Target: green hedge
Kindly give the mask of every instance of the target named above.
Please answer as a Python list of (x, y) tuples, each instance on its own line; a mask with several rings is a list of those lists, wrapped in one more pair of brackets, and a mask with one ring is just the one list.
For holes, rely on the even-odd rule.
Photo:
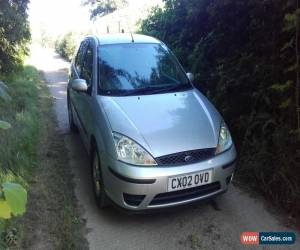
[(252, 186), (265, 194), (270, 200), (285, 207), (293, 216), (300, 215), (300, 132), (297, 126), (296, 105), (296, 74), (297, 68), (295, 47), (300, 41), (296, 41), (296, 27), (297, 13), (299, 19), (300, 9), (296, 10), (296, 0), (263, 1), (259, 0), (165, 0), (165, 8), (154, 8), (149, 17), (141, 22), (141, 33), (154, 36), (165, 42), (177, 55), (187, 71), (192, 71), (195, 75), (195, 84), (220, 110), (230, 127), (237, 146), (239, 161), (237, 172), (238, 179), (243, 181), (248, 186)]
[(75, 36), (71, 33), (67, 33), (67, 34), (62, 37), (62, 38), (57, 40), (55, 44), (55, 51), (64, 58), (70, 62), (75, 52), (76, 46), (76, 41)]

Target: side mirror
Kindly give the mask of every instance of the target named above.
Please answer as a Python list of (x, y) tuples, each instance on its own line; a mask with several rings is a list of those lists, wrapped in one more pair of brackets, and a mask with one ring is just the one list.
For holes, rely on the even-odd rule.
[(190, 82), (193, 82), (194, 78), (194, 75), (193, 74), (189, 72), (189, 73), (186, 74)]
[(81, 92), (86, 92), (88, 88), (86, 81), (87, 80), (81, 79), (75, 79), (71, 81), (71, 88), (76, 91)]

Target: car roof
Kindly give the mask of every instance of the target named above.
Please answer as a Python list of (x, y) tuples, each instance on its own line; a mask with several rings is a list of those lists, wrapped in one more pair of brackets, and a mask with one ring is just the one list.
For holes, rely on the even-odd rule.
[[(119, 34), (113, 34), (97, 35), (96, 37), (100, 44), (101, 45), (114, 44), (127, 43), (131, 43), (134, 41), (134, 43), (161, 43), (159, 40), (149, 36), (137, 34), (123, 33)], [(133, 41), (132, 40), (133, 37)]]

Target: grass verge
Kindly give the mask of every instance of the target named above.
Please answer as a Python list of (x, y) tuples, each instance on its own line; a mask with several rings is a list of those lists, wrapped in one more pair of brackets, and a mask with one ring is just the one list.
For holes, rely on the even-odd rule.
[(68, 166), (67, 154), (63, 139), (56, 130), (56, 121), (52, 109), (52, 100), (45, 85), (41, 79), (39, 72), (33, 67), (25, 66), (22, 70), (13, 75), (0, 79), (7, 84), (12, 100), (6, 103), (0, 102), (0, 118), (11, 123), (12, 129), (0, 132), (0, 182), (12, 181), (22, 184), (28, 191), (28, 199), (27, 212), (23, 218), (18, 218), (12, 221), (11, 226), (17, 228), (18, 234), (18, 249), (84, 249), (88, 247), (83, 235), (83, 222), (80, 218), (75, 199), (71, 172)]
[(12, 98), (11, 101), (7, 102), (0, 101), (0, 117), (1, 119), (9, 122), (13, 127), (9, 130), (0, 130), (0, 182), (10, 181), (17, 182), (28, 188), (28, 181), (31, 177), (32, 171), (37, 165), (37, 147), (40, 129), (39, 124), (39, 113), (37, 105), (38, 99), (38, 90), (36, 82), (38, 82), (39, 76), (36, 70), (33, 67), (27, 66), (15, 74), (1, 79), (7, 84), (9, 93)]

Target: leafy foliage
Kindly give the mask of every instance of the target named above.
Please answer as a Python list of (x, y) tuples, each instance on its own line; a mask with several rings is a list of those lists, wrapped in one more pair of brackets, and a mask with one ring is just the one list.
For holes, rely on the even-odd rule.
[(55, 44), (55, 51), (59, 54), (64, 58), (70, 61), (72, 58), (75, 52), (76, 46), (76, 41), (75, 36), (71, 33), (67, 33), (67, 34), (63, 36), (61, 40), (57, 40)]
[(300, 42), (296, 37), (296, 25), (299, 20), (299, 10), (295, 0), (262, 1), (258, 0), (165, 0), (165, 8), (154, 8), (149, 17), (141, 22), (141, 32), (150, 35), (157, 37), (167, 43), (183, 63), (184, 67), (195, 74), (195, 85), (207, 95), (219, 109), (230, 126), (239, 154), (239, 165), (237, 175), (240, 179), (260, 190), (274, 201), (283, 205), (294, 215), (298, 214), (300, 219), (299, 203), (300, 191), (300, 138), (296, 115), (296, 73), (299, 69), (296, 64), (296, 55), (295, 48)]
[(4, 201), (0, 200), (0, 218), (5, 219), (10, 219), (11, 217), (11, 210), (7, 202), (3, 200)]
[[(6, 89), (7, 91), (7, 86), (2, 82), (0, 80), (0, 99), (4, 99), (2, 100), (7, 101), (11, 99), (9, 95), (7, 94)], [(10, 123), (0, 120), (0, 129), (2, 129), (6, 130), (10, 128), (11, 128), (11, 127)]]
[[(16, 229), (13, 229), (13, 231), (9, 231), (9, 223), (12, 216), (19, 216), (24, 214), (26, 210), (27, 197), (27, 193), (25, 189), (21, 185), (13, 183), (5, 183), (0, 186), (0, 238), (0, 248), (7, 249), (7, 246), (16, 245), (17, 240)], [(12, 232), (15, 231), (15, 233)]]
[(39, 74), (37, 70), (32, 67), (27, 66), (21, 71), (15, 71), (14, 74), (3, 76), (3, 81), (7, 82), (7, 86), (0, 82), (0, 118), (9, 121), (9, 124), (0, 121), (0, 127), (4, 124), (6, 129), (12, 125), (14, 129), (13, 133), (0, 128), (0, 145), (5, 145), (5, 147), (0, 146), (0, 239), (0, 249), (6, 249), (10, 246), (15, 245), (16, 239), (16, 235), (13, 231), (12, 224), (16, 223), (14, 217), (22, 215), (25, 211), (25, 207), (27, 199), (27, 193), (21, 185), (13, 183), (19, 183), (26, 187), (28, 186), (27, 179), (32, 176), (31, 171), (36, 164), (36, 147), (39, 134), (37, 102), (38, 102), (37, 88), (36, 84), (39, 78)]
[[(30, 39), (30, 35), (29, 24), (27, 18), (27, 7), (29, 0), (0, 0), (0, 72), (1, 80), (11, 72), (21, 68), (22, 61), (27, 52), (27, 44)], [(7, 173), (3, 167), (1, 162), (0, 165), (0, 249), (8, 249), (8, 245), (11, 245), (12, 241), (6, 239), (12, 239), (8, 231), (10, 221), (11, 217), (21, 215), (25, 212), (25, 208), (27, 200), (27, 192), (21, 185), (7, 182), (1, 185), (3, 178)], [(7, 86), (0, 80), (0, 116), (7, 118), (4, 111), (7, 101), (10, 105), (11, 98), (7, 92)], [(12, 127), (10, 123), (0, 120), (0, 130), (6, 130)], [(4, 145), (3, 140), (5, 137), (4, 132), (0, 131), (1, 135), (0, 141), (0, 145)], [(5, 160), (7, 160), (6, 155), (1, 153), (1, 161)], [(9, 144), (5, 144), (7, 148)], [(26, 92), (21, 93), (26, 95)], [(4, 147), (1, 147), (2, 152)]]
[(2, 199), (1, 201), (4, 208), (6, 205), (6, 212), (9, 212), (10, 215), (17, 216), (22, 215), (25, 213), (27, 200), (27, 193), (25, 189), (20, 185), (15, 183), (3, 183), (0, 189), (0, 196), (4, 197), (3, 201)]
[(5, 145), (5, 147), (0, 146), (0, 183), (9, 182), (16, 182), (26, 186), (28, 186), (24, 180), (30, 177), (30, 171), (38, 164), (35, 162), (36, 154), (36, 146), (39, 135), (39, 123), (38, 108), (37, 104), (38, 100), (38, 92), (37, 83), (39, 80), (39, 73), (34, 67), (26, 66), (22, 71), (18, 71), (4, 79), (7, 84), (11, 100), (7, 102), (0, 99), (0, 119), (9, 122), (14, 129), (13, 130), (4, 130), (0, 129), (0, 145)]
[(11, 128), (11, 127), (10, 123), (3, 121), (0, 120), (0, 129), (2, 129), (6, 130), (10, 128)]
[(0, 83), (0, 98), (1, 98), (6, 101), (10, 101), (11, 99), (7, 92), (7, 87), (1, 80)]
[[(8, 229), (8, 224), (7, 220), (12, 218), (12, 216), (16, 216), (25, 214), (26, 209), (27, 197), (27, 193), (25, 189), (19, 184), (11, 183), (8, 182), (0, 185), (0, 247), (6, 248), (6, 242), (2, 242), (2, 237)], [(8, 87), (4, 83), (0, 81), (0, 98), (6, 101), (10, 101), (11, 98), (6, 91)], [(11, 124), (7, 122), (0, 120), (0, 129), (6, 130), (11, 128)], [(10, 240), (8, 243), (12, 243)], [(6, 235), (7, 236), (10, 234)]]
[(30, 39), (30, 35), (29, 24), (27, 20), (27, 7), (29, 0), (1, 0), (0, 3), (0, 73), (6, 73), (12, 70), (22, 62), (23, 55), (26, 54), (27, 49), (26, 47), (27, 43)]
[(27, 201), (27, 193), (26, 191), (21, 185), (13, 183), (5, 183), (1, 185), (0, 190), (0, 202), (0, 218), (5, 219), (10, 219), (12, 215), (15, 216), (22, 215), (24, 214), (26, 209), (25, 209)]
[(125, 0), (87, 0), (82, 3), (85, 5), (87, 5), (91, 7), (91, 11), (90, 9), (91, 15), (91, 19), (95, 19), (97, 16), (101, 16), (100, 17), (111, 13), (120, 8), (124, 7), (127, 3), (127, 1)]

